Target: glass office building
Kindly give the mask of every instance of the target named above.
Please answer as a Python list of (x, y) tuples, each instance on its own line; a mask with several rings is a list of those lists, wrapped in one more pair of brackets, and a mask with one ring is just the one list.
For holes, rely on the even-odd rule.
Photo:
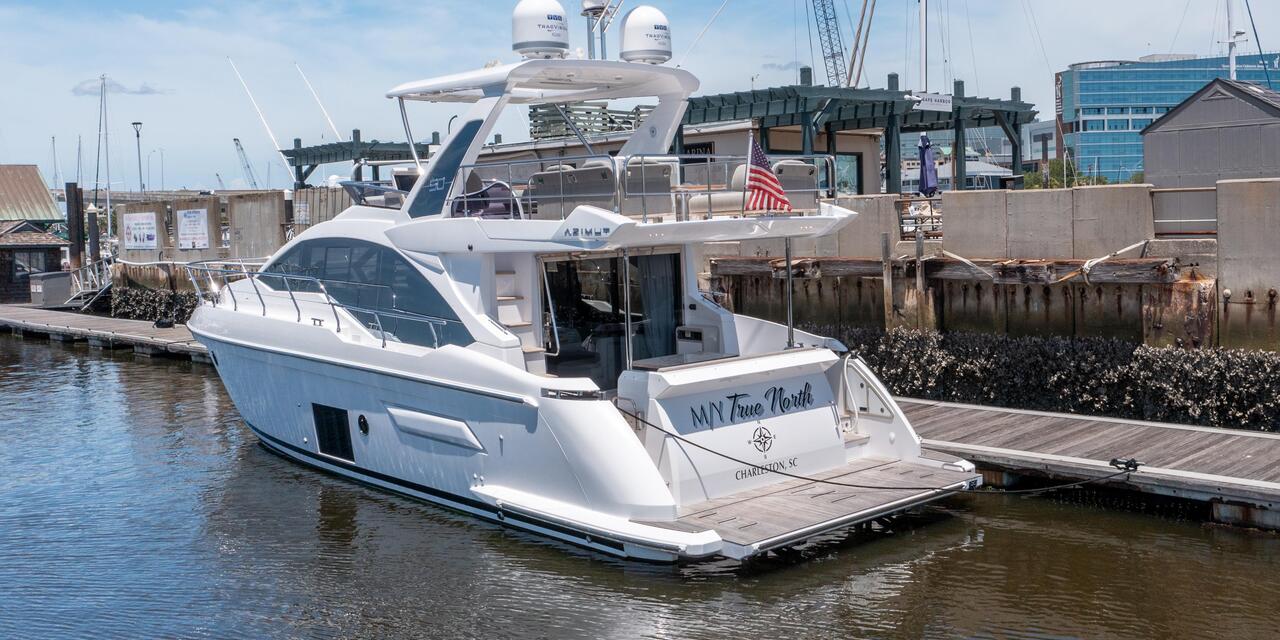
[[(1081, 174), (1104, 176), (1113, 182), (1127, 182), (1133, 174), (1143, 170), (1143, 152), (1141, 130), (1213, 79), (1229, 77), (1228, 59), (1224, 57), (1201, 58), (1183, 55), (1152, 55), (1133, 61), (1103, 61), (1074, 64), (1067, 70), (1056, 74), (1056, 114), (1060, 128), (1058, 148), (1065, 150)], [(1280, 57), (1276, 54), (1237, 55), (1237, 79), (1267, 86), (1267, 74), (1280, 87)]]

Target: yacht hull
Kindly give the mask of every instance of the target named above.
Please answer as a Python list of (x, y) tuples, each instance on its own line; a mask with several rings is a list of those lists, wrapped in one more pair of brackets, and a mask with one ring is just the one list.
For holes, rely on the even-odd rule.
[[(497, 447), (547, 451), (536, 440), (555, 439), (535, 408), (519, 402), (518, 397), (444, 386), (355, 366), (236, 344), (197, 334), (210, 350), (226, 388), (248, 426), (267, 449), (293, 461), (355, 481), (508, 526), (619, 557), (665, 562), (711, 555), (719, 549), (718, 541), (632, 522), (628, 519), (571, 506), (565, 482), (555, 482), (556, 469), (565, 469), (564, 455), (504, 456), (499, 467), (492, 436), (473, 440), (441, 429), (439, 424), (410, 423), (405, 414), (438, 416), (442, 407), (466, 407), (470, 419), (459, 424), (482, 424), (486, 433), (503, 432), (512, 437), (499, 437)], [(351, 457), (345, 458), (323, 452), (313, 414), (315, 406), (342, 407), (348, 413)], [(544, 479), (544, 490), (532, 495), (494, 482), (490, 478), (507, 478), (514, 474)]]

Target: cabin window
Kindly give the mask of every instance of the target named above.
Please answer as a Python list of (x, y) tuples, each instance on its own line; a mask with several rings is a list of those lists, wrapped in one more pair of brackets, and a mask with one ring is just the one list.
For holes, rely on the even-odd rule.
[(313, 403), (312, 407), (318, 448), (321, 453), (349, 461), (354, 461), (348, 413), (346, 410)]
[(432, 347), (450, 344), (465, 346), (475, 341), (456, 314), (431, 283), (405, 258), (391, 248), (359, 240), (340, 238), (326, 238), (300, 242), (270, 265), (264, 272), (288, 274), (302, 277), (286, 279), (264, 275), (259, 280), (275, 291), (286, 291), (286, 286), (294, 292), (319, 293), (322, 288), (376, 333), (380, 330), (386, 333), (388, 340)]
[(42, 273), (46, 271), (46, 251), (42, 249), (37, 251), (15, 251), (13, 255), (14, 257), (13, 268), (14, 269), (13, 280), (18, 281), (28, 280), (30, 274), (38, 273)]

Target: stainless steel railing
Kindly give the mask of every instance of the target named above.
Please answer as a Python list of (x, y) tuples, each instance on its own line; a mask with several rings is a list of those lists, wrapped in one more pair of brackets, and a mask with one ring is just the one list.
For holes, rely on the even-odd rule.
[[(747, 155), (647, 154), (612, 156), (599, 154), (475, 163), (459, 167), (455, 180), (462, 192), (447, 199), (443, 208), (448, 215), (511, 219), (564, 219), (577, 205), (593, 205), (647, 221), (652, 216), (673, 216), (677, 220), (687, 220), (694, 216), (739, 216), (779, 212), (750, 210), (745, 188)], [(833, 155), (779, 155), (771, 157), (795, 214), (818, 211), (820, 201), (835, 197), (836, 165)], [(347, 182), (342, 184), (357, 204), (398, 208), (409, 194), (386, 184)], [(733, 179), (741, 167), (740, 184)]]
[[(257, 305), (244, 311), (260, 312), (262, 316), (267, 316), (269, 311), (268, 298), (282, 300), (287, 297), (295, 313), (295, 321), (301, 323), (303, 318), (302, 304), (318, 304), (328, 308), (333, 315), (335, 332), (341, 333), (343, 329), (341, 310), (346, 311), (350, 318), (362, 322), (366, 329), (377, 332), (383, 348), (388, 344), (388, 335), (396, 339), (395, 333), (386, 330), (384, 320), (391, 319), (417, 323), (427, 328), (432, 338), (430, 346), (437, 349), (441, 343), (441, 329), (452, 324), (462, 325), (460, 321), (390, 308), (370, 307), (344, 302), (329, 291), (335, 286), (344, 289), (362, 289), (376, 292), (375, 299), (381, 299), (385, 293), (394, 302), (395, 296), (390, 287), (385, 285), (321, 279), (306, 275), (261, 270), (264, 260), (208, 260), (184, 265), (190, 280), (200, 298), (214, 307), (230, 303), (233, 311), (239, 311), (240, 300), (231, 286), (237, 283), (248, 281), (252, 294), (249, 300), (257, 300)], [(312, 294), (318, 299), (302, 299), (300, 304), (299, 295)], [(284, 287), (283, 295), (278, 287)]]
[(71, 272), (71, 290), (73, 297), (88, 292), (96, 292), (101, 290), (105, 285), (111, 281), (110, 270), (114, 258), (106, 257), (97, 261), (91, 262)]

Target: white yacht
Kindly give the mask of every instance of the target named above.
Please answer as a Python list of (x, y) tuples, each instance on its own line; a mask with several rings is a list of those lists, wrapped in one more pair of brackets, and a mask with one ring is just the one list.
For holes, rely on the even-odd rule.
[[(516, 11), (516, 46), (524, 61), (400, 85), (387, 95), (398, 102), (410, 141), (406, 104), (419, 101), (471, 104), (439, 149), (388, 184), (347, 183), (356, 204), (334, 219), (306, 229), (260, 266), (231, 262), (192, 264), (187, 271), (206, 299), (187, 325), (211, 356), (241, 415), (267, 448), (306, 465), (497, 522), (622, 557), (666, 561), (721, 556), (740, 560), (903, 511), (981, 482), (971, 463), (921, 450), (920, 440), (892, 397), (863, 362), (835, 340), (732, 312), (697, 284), (707, 242), (810, 237), (833, 233), (855, 215), (829, 202), (830, 157), (778, 157), (775, 168), (796, 209), (782, 214), (744, 211), (744, 157), (682, 157), (668, 153), (697, 80), (685, 70), (664, 66), (667, 29), (657, 10), (634, 11), (623, 24), (622, 61), (565, 59), (562, 10), (557, 33), (554, 2), (525, 0)], [(656, 102), (618, 154), (478, 164), (483, 144), (504, 108), (633, 97)], [(530, 6), (546, 14), (528, 24)]]

